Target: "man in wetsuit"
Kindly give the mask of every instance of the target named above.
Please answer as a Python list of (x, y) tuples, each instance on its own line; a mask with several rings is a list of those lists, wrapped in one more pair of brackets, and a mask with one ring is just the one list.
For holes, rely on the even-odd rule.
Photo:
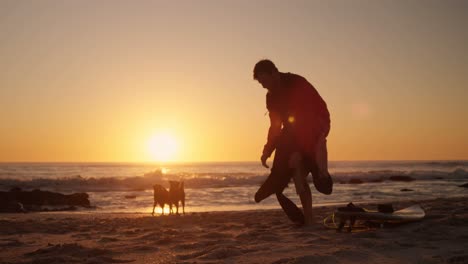
[[(308, 225), (312, 224), (312, 194), (306, 178), (311, 171), (316, 188), (323, 193), (331, 194), (331, 186), (327, 186), (325, 191), (318, 187), (322, 179), (327, 178), (326, 185), (333, 185), (328, 171), (326, 141), (330, 128), (330, 116), (326, 104), (314, 87), (304, 78), (296, 74), (279, 72), (274, 63), (269, 60), (261, 60), (254, 66), (254, 77), (267, 91), (266, 98), (270, 121), (267, 142), (264, 147), (261, 159), (262, 165), (268, 168), (266, 161), (276, 150), (271, 173), (255, 195), (255, 201), (258, 202), (275, 193), (282, 207), (291, 220)], [(303, 217), (295, 204), (284, 196), (283, 192), (291, 178), (293, 178), (297, 193), (300, 198), (304, 213)]]

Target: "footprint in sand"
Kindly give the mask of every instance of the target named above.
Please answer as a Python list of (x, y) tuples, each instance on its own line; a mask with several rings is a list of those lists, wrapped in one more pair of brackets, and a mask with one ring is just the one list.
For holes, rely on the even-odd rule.
[(233, 246), (227, 246), (229, 247), (222, 246), (224, 247), (214, 247), (199, 251), (194, 252), (189, 254), (185, 254), (179, 255), (177, 257), (182, 260), (186, 260), (195, 258), (209, 260), (219, 260), (235, 256), (242, 255), (242, 251), (238, 248)]
[(186, 260), (194, 258), (196, 258), (203, 255), (208, 253), (208, 252), (212, 250), (212, 248), (207, 248), (209, 249), (205, 249), (198, 251), (197, 251), (187, 254), (181, 254), (176, 257), (181, 260)]
[(253, 253), (251, 252), (267, 251), (271, 251), (271, 245), (267, 244), (263, 244), (259, 245), (255, 245), (251, 246), (250, 245), (245, 248), (241, 249), (241, 252), (244, 254)]
[(126, 236), (134, 236), (139, 235), (137, 234), (139, 233), (134, 230), (128, 230), (122, 233), (122, 234)]
[(309, 238), (311, 239), (307, 239), (305, 242), (305, 244), (310, 245), (318, 244), (321, 242), (317, 242), (320, 240), (317, 238)]
[(175, 235), (173, 236), (180, 234), (180, 232), (178, 230), (174, 229), (169, 229), (162, 231), (165, 233), (163, 234), (170, 235)]
[(272, 233), (265, 233), (267, 234), (263, 234), (259, 236), (258, 235), (258, 240), (265, 241), (278, 241), (279, 239), (280, 238), (276, 235)]
[(308, 255), (306, 256), (301, 256), (293, 258), (286, 258), (282, 259), (272, 262), (272, 264), (282, 264), (303, 263), (339, 263), (335, 257), (331, 256), (312, 255)]
[(242, 253), (240, 249), (236, 247), (220, 247), (214, 249), (207, 253), (199, 257), (201, 259), (216, 260), (225, 259), (231, 257), (242, 255)]
[(228, 238), (233, 237), (229, 234), (217, 232), (211, 232), (200, 236), (201, 238), (212, 239), (217, 239)]
[(223, 227), (220, 227), (220, 229), (225, 230), (238, 230), (243, 229), (243, 226), (242, 225), (234, 224), (229, 224), (231, 225), (227, 225)]
[(254, 231), (249, 231), (251, 232), (244, 232), (240, 234), (235, 237), (238, 240), (254, 240), (260, 235), (259, 233)]
[(77, 233), (79, 234), (74, 234), (70, 237), (77, 238), (83, 240), (91, 239), (92, 238), (92, 234), (90, 233)]
[(0, 248), (21, 247), (20, 246), (26, 245), (26, 244), (18, 240), (14, 239), (2, 239), (0, 242)]
[(145, 252), (149, 251), (151, 252), (155, 252), (159, 251), (159, 248), (157, 247), (145, 245), (139, 245), (141, 246), (136, 246), (129, 249), (130, 252)]
[(136, 240), (151, 240), (155, 241), (159, 240), (162, 236), (161, 232), (150, 232), (136, 238)]
[(115, 242), (119, 241), (119, 239), (112, 237), (107, 237), (103, 236), (105, 237), (100, 237), (102, 238), (97, 241), (100, 243), (106, 243)]
[(400, 242), (396, 241), (395, 243), (399, 245), (400, 247), (407, 248), (415, 247), (417, 245), (410, 243), (404, 242)]
[(181, 244), (173, 246), (172, 249), (175, 250), (194, 250), (205, 249), (208, 247), (215, 245), (219, 243), (219, 241), (215, 240), (211, 240), (213, 241), (205, 241), (190, 243)]
[(111, 258), (116, 253), (108, 250), (93, 248), (84, 247), (78, 244), (75, 243), (71, 244), (63, 244), (51, 245), (26, 254), (24, 255), (27, 257), (33, 258), (33, 263), (39, 262), (42, 263), (58, 263), (55, 261), (59, 260), (63, 263), (75, 263), (80, 260), (86, 259), (87, 263), (125, 263), (135, 261), (133, 260), (126, 260)]
[(458, 256), (454, 256), (449, 258), (447, 262), (448, 263), (459, 264), (457, 263), (464, 264), (468, 263), (468, 255), (460, 255)]
[(167, 237), (162, 237), (162, 238), (156, 241), (155, 240), (155, 244), (160, 245), (171, 245), (169, 244), (177, 242), (177, 240), (175, 238), (170, 236), (165, 236)]

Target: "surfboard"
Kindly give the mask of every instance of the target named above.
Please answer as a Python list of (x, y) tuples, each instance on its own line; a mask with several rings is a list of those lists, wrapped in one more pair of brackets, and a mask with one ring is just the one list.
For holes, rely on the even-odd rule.
[(384, 213), (376, 211), (372, 211), (364, 209), (366, 212), (347, 212), (339, 211), (335, 212), (335, 217), (344, 218), (349, 218), (354, 217), (360, 220), (370, 220), (394, 222), (409, 222), (421, 220), (425, 217), (425, 212), (420, 205), (412, 205), (412, 206), (396, 211), (392, 213)]

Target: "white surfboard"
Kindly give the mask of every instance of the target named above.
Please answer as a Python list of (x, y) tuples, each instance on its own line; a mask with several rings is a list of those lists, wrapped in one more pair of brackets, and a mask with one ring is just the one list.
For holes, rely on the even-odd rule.
[(394, 222), (409, 222), (421, 220), (425, 217), (425, 212), (420, 205), (415, 205), (396, 211), (392, 213), (384, 213), (375, 211), (371, 211), (367, 210), (364, 212), (345, 212), (339, 211), (335, 212), (335, 217), (346, 218), (354, 217), (360, 220), (370, 220)]

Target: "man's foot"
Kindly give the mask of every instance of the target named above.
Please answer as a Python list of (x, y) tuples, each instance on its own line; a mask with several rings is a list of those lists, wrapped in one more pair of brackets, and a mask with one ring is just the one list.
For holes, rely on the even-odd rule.
[(304, 226), (313, 226), (314, 224), (312, 216), (305, 216)]

